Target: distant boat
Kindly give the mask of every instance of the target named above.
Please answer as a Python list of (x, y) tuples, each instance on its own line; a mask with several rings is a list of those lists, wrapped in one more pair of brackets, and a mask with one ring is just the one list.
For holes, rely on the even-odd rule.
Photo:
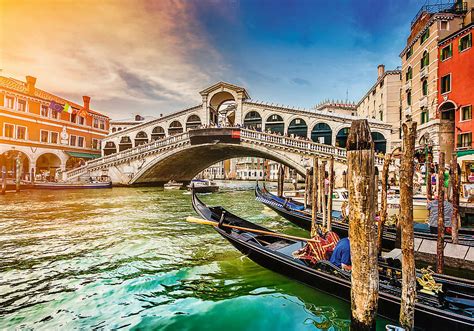
[(101, 182), (96, 181), (98, 182), (91, 181), (93, 182), (70, 182), (72, 183), (66, 182), (36, 182), (31, 185), (35, 189), (53, 189), (57, 190), (68, 189), (91, 189), (112, 188), (112, 181)]
[(193, 179), (189, 185), (188, 184), (188, 189), (190, 190), (194, 190), (194, 192), (199, 193), (211, 193), (216, 192), (219, 190), (219, 186), (217, 184), (206, 179)]
[(164, 189), (167, 190), (179, 190), (183, 187), (183, 183), (180, 183), (173, 180), (170, 180), (168, 183), (164, 184)]

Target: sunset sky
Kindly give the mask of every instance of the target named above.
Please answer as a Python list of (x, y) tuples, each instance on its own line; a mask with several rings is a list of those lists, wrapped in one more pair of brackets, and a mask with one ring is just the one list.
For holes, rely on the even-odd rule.
[(0, 0), (0, 75), (23, 79), (28, 74), (38, 78), (37, 87), (81, 103), (83, 95), (91, 95), (91, 108), (107, 113), (116, 119), (139, 113), (145, 115), (158, 115), (198, 104), (200, 100), (199, 90), (221, 80), (245, 87), (253, 99), (307, 108), (326, 98), (345, 99), (347, 90), (350, 100), (358, 101), (376, 80), (376, 66), (382, 62), (390, 70), (400, 65), (399, 53), (403, 49), (412, 19), (425, 0), (292, 0), (244, 0), (145, 1), (133, 0), (61, 0)]

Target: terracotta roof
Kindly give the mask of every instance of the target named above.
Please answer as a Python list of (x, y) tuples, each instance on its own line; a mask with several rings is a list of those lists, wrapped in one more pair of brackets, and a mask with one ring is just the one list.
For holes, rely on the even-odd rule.
[[(72, 107), (77, 110), (83, 109), (83, 106), (66, 99), (60, 97), (35, 87), (35, 90), (33, 95), (28, 94), (26, 83), (22, 81), (12, 78), (8, 77), (0, 76), (0, 87), (15, 92), (23, 94), (26, 96), (38, 98), (48, 102), (53, 101), (62, 104), (68, 103)], [(108, 118), (108, 116), (96, 111), (89, 109), (88, 113), (97, 115)]]

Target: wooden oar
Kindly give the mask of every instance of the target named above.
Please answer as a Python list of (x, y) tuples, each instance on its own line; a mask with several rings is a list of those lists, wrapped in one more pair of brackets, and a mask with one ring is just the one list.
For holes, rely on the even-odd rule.
[[(223, 227), (231, 228), (233, 229), (256, 233), (261, 234), (274, 236), (289, 239), (300, 240), (304, 241), (321, 242), (318, 240), (294, 236), (278, 233), (274, 233), (274, 232), (255, 229), (248, 228), (232, 225), (226, 224), (222, 224)], [(187, 222), (205, 225), (217, 226), (218, 222), (209, 221), (204, 219), (188, 216), (186, 219)]]

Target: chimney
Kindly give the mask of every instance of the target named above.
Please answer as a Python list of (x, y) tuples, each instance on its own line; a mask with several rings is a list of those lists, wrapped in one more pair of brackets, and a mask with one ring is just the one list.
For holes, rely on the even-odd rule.
[(377, 70), (378, 68), (378, 78), (379, 78), (384, 74), (385, 70), (385, 66), (383, 64), (379, 64), (381, 65), (378, 65)]
[(30, 76), (26, 76), (26, 83), (27, 93), (30, 95), (34, 95), (35, 91), (35, 89), (36, 77)]
[(83, 99), (84, 107), (83, 107), (87, 112), (90, 108), (90, 98), (91, 100), (90, 96), (83, 96)]

